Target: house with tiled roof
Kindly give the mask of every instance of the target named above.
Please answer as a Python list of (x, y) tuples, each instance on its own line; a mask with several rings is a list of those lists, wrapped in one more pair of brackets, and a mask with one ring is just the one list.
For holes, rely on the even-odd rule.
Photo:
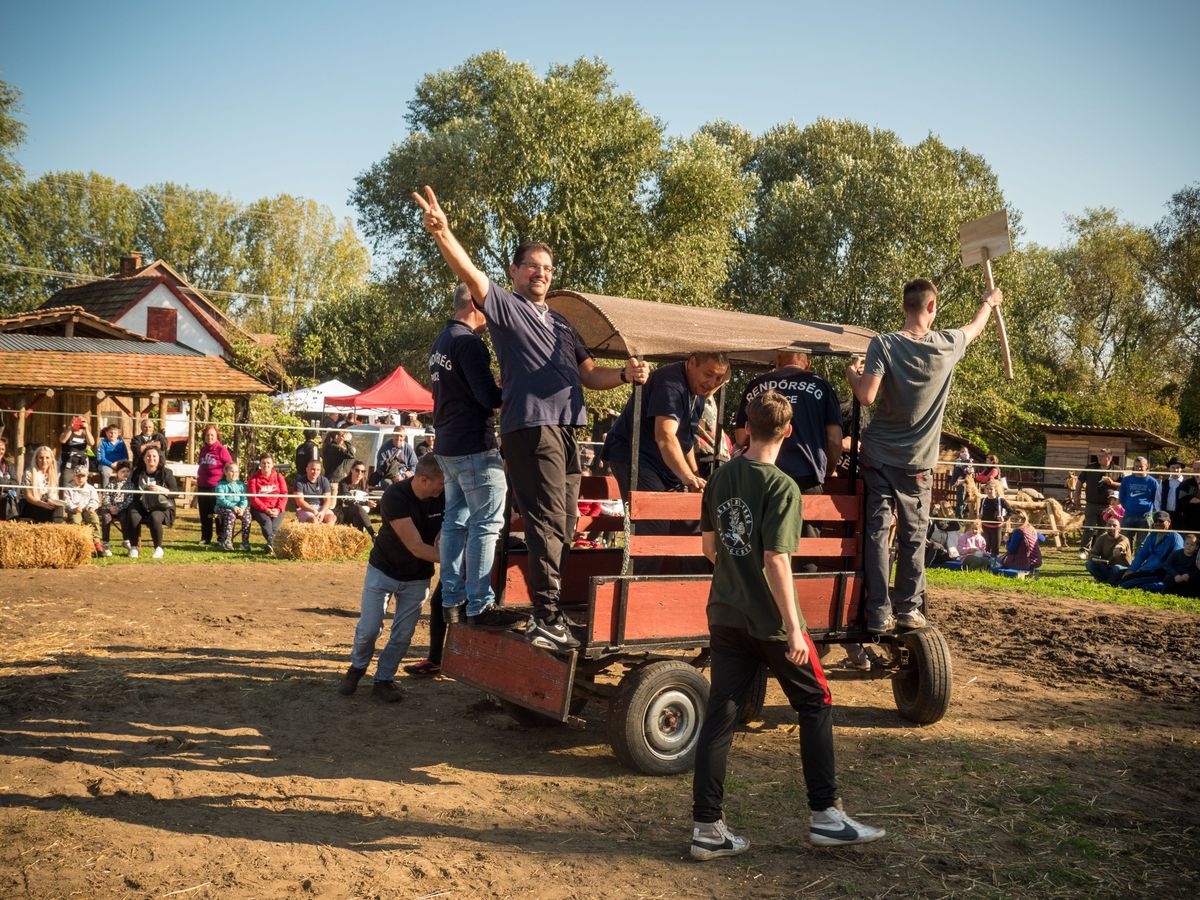
[[(250, 422), (250, 397), (271, 392), (273, 388), (234, 365), (220, 353), (208, 353), (179, 341), (158, 341), (115, 323), (106, 316), (89, 311), (82, 304), (41, 309), (0, 320), (0, 429), (8, 439), (10, 450), (21, 466), (27, 451), (44, 444), (57, 452), (59, 431), (76, 416), (88, 416), (94, 436), (107, 424), (119, 424), (124, 435), (132, 437), (142, 416), (155, 418), (157, 427), (178, 443), (178, 455), (192, 462), (197, 424), (205, 423), (212, 400), (234, 400), (237, 422)], [(108, 308), (100, 302), (129, 306), (130, 298), (140, 296), (131, 288), (128, 293), (112, 292), (84, 296), (92, 310)], [(241, 443), (240, 428), (233, 435), (235, 451)], [(165, 284), (154, 277), (152, 292)]]
[(178, 343), (209, 356), (232, 357), (234, 344), (241, 340), (254, 341), (256, 337), (243, 329), (164, 261), (159, 260), (143, 266), (141, 253), (130, 253), (121, 257), (119, 271), (109, 278), (62, 288), (37, 309), (41, 311), (64, 307), (76, 307), (128, 330), (165, 343)]

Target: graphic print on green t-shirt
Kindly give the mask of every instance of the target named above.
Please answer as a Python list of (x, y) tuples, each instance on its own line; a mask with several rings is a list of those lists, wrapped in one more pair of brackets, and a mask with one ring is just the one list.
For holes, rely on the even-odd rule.
[(739, 457), (718, 469), (706, 486), (701, 507), (701, 530), (715, 533), (717, 546), (716, 561), (707, 610), (710, 625), (743, 628), (759, 640), (786, 639), (782, 617), (773, 599), (763, 566), (765, 551), (791, 553), (797, 549), (802, 523), (801, 495), (794, 481), (774, 465)]

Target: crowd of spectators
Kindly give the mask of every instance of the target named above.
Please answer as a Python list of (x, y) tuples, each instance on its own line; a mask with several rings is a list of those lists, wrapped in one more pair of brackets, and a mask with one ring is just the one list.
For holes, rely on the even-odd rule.
[(135, 438), (126, 441), (118, 424), (105, 425), (97, 442), (85, 417), (74, 417), (59, 433), (59, 449), (44, 444), (27, 452), (25, 471), (18, 471), (7, 437), (0, 433), (0, 520), (90, 526), (96, 555), (112, 557), (112, 530), (115, 523), (120, 533), (120, 543), (132, 558), (140, 557), (143, 526), (149, 534), (154, 559), (164, 557), (164, 532), (174, 524), (177, 503), (192, 495), (199, 514), (199, 545), (250, 552), (253, 524), (257, 522), (268, 552), (291, 504), (299, 522), (349, 525), (375, 538), (380, 490), (413, 477), (420, 454), (432, 450), (432, 435), (413, 449), (404, 426), (398, 425), (378, 455), (374, 472), (365, 461), (355, 458), (351, 432), (342, 427), (329, 432), (323, 442), (317, 429), (307, 429), (295, 455), (296, 471), (289, 481), (276, 469), (274, 456), (267, 452), (251, 463), (247, 479), (214, 424), (203, 429), (199, 443), (194, 490), (185, 495), (166, 461), (168, 442), (149, 417), (142, 419)]

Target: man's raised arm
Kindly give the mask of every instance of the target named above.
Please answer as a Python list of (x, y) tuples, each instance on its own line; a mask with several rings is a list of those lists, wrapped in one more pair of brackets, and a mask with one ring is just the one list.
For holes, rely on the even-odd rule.
[(962, 329), (966, 335), (968, 345), (974, 341), (983, 331), (994, 308), (998, 308), (1003, 303), (1003, 296), (999, 288), (993, 288), (984, 294), (980, 307), (971, 321), (964, 325)]
[(440, 206), (432, 188), (428, 185), (424, 187), (425, 197), (414, 191), (412, 197), (422, 210), (424, 226), (434, 239), (447, 263), (456, 276), (470, 291), (477, 304), (482, 307), (488, 291), (490, 279), (477, 268), (450, 229), (446, 215)]

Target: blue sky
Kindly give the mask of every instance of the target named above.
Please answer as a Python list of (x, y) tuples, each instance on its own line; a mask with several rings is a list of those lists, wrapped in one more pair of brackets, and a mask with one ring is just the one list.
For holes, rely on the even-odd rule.
[(539, 3), (272, 2), (209, 0), (203, 4), (63, 2), (0, 2), (0, 78), (21, 88), (28, 138), (18, 157), (31, 177), (52, 170), (94, 170), (136, 186), (170, 180), (227, 193), (243, 201), (284, 192), (312, 197), (342, 215), (354, 215), (347, 201), (354, 177), (405, 137), (404, 112), (422, 74), (455, 66), (473, 53), (497, 48), (543, 72), (548, 64), (599, 55), (611, 66), (616, 82), (674, 134), (688, 134), (711, 119), (729, 119), (756, 133), (790, 119), (802, 125), (820, 116), (850, 118), (895, 131), (910, 144), (931, 132), (987, 158), (1008, 198), (1023, 213), (1027, 239), (1054, 246), (1067, 239), (1063, 216), (1109, 205), (1140, 225), (1156, 222), (1172, 192), (1200, 178), (1200, 52), (1200, 2), (1172, 2), (842, 3)]

